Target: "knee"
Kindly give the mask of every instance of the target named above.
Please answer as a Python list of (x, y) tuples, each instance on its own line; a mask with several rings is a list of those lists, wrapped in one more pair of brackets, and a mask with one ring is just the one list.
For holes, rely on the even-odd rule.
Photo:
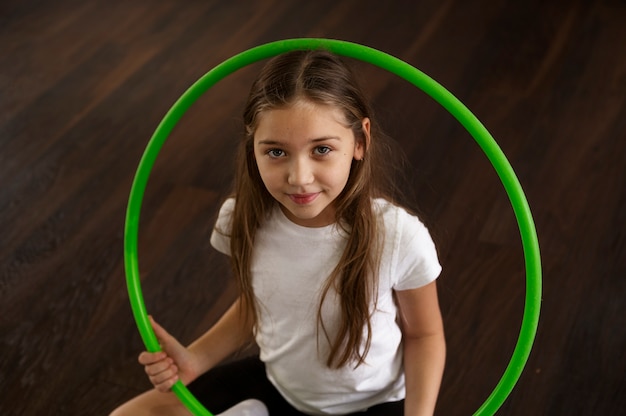
[(268, 410), (264, 403), (256, 399), (248, 399), (234, 406), (222, 413), (216, 416), (233, 416), (238, 415), (261, 416), (268, 416), (269, 414)]
[(174, 394), (165, 394), (152, 390), (135, 397), (124, 403), (110, 412), (110, 416), (150, 416), (166, 414), (171, 415), (189, 415), (187, 410)]
[(112, 411), (110, 412), (109, 416), (129, 416), (132, 414), (128, 408), (127, 410), (127, 404), (123, 404)]

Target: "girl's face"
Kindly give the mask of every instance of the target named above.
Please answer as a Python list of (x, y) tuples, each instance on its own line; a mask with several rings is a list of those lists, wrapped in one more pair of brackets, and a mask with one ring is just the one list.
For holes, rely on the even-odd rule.
[[(307, 227), (320, 227), (332, 224), (335, 220), (335, 209), (334, 202), (346, 185), (353, 160), (361, 160), (364, 155), (364, 145), (356, 140), (351, 129), (345, 126), (345, 120), (342, 111), (333, 106), (319, 105), (302, 99), (293, 104), (282, 108), (265, 111), (259, 115), (258, 124), (254, 136), (254, 153), (261, 177), (267, 190), (280, 204), (281, 209), (292, 222)], [(366, 117), (362, 122), (365, 133), (369, 137), (370, 122)]]

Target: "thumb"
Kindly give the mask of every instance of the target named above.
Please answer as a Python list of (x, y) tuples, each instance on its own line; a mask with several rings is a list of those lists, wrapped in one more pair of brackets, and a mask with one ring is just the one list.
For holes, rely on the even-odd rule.
[(175, 337), (171, 335), (150, 316), (149, 318), (153, 327), (155, 334), (163, 352), (165, 352), (169, 357), (173, 359), (177, 366), (178, 366), (185, 362), (186, 356), (186, 349)]
[(163, 349), (166, 345), (171, 342), (172, 336), (161, 326), (156, 322), (152, 316), (149, 316), (149, 319), (156, 336)]

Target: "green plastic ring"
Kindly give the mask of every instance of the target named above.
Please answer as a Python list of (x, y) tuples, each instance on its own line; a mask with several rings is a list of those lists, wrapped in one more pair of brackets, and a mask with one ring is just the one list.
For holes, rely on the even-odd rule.
[[(302, 38), (271, 42), (249, 49), (226, 60), (209, 71), (191, 86), (173, 105), (156, 129), (145, 150), (137, 169), (128, 202), (125, 226), (124, 253), (127, 286), (134, 317), (147, 351), (159, 351), (160, 347), (149, 321), (141, 289), (137, 256), (139, 220), (142, 200), (150, 173), (161, 148), (174, 127), (193, 103), (210, 88), (225, 77), (250, 64), (293, 50), (326, 49), (336, 54), (367, 62), (395, 74), (422, 90), (441, 105), (460, 122), (476, 141), (490, 161), (504, 186), (513, 208), (520, 231), (525, 260), (526, 276), (526, 293), (524, 311), (519, 337), (510, 361), (501, 379), (486, 400), (474, 414), (479, 415), (493, 415), (501, 406), (516, 384), (529, 356), (538, 326), (541, 298), (541, 266), (539, 246), (536, 231), (529, 206), (521, 186), (511, 166), (500, 148), (491, 135), (477, 118), (463, 104), (441, 85), (411, 65), (393, 56), (363, 45), (344, 41), (314, 38)], [(182, 403), (196, 416), (211, 416), (210, 412), (193, 396), (180, 381), (173, 386), (173, 390)]]

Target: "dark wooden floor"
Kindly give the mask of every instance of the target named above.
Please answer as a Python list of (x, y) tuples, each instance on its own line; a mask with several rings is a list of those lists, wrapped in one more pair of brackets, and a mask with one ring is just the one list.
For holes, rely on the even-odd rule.
[[(381, 49), (415, 65), (447, 87), (475, 113), (497, 139), (518, 174), (533, 210), (542, 250), (544, 277), (543, 309), (534, 350), (519, 381), (498, 415), (617, 415), (626, 412), (626, 30), (626, 3), (620, 0), (555, 2), (499, 0), (363, 1), (152, 1), (3, 0), (0, 9), (0, 415), (104, 415), (120, 402), (149, 387), (135, 356), (143, 348), (131, 315), (126, 292), (122, 253), (125, 206), (134, 172), (147, 141), (165, 112), (188, 86), (217, 63), (245, 49), (275, 39), (311, 36), (345, 39)], [(444, 268), (439, 285), (450, 351), (437, 414), (468, 415), (476, 411), (497, 384), (514, 349), (523, 311), (525, 273), (519, 233), (505, 193), (493, 169), (469, 135), (443, 109), (407, 83), (373, 67), (357, 63), (385, 129), (402, 144), (412, 162), (413, 188), (439, 247)], [(209, 327), (235, 296), (225, 259), (211, 250), (207, 240), (217, 207), (229, 188), (231, 158), (239, 132), (239, 114), (249, 83), (259, 66), (251, 66), (220, 83), (195, 104), (163, 148), (146, 193), (140, 233), (140, 259), (146, 303), (150, 312), (183, 341), (189, 341)]]

